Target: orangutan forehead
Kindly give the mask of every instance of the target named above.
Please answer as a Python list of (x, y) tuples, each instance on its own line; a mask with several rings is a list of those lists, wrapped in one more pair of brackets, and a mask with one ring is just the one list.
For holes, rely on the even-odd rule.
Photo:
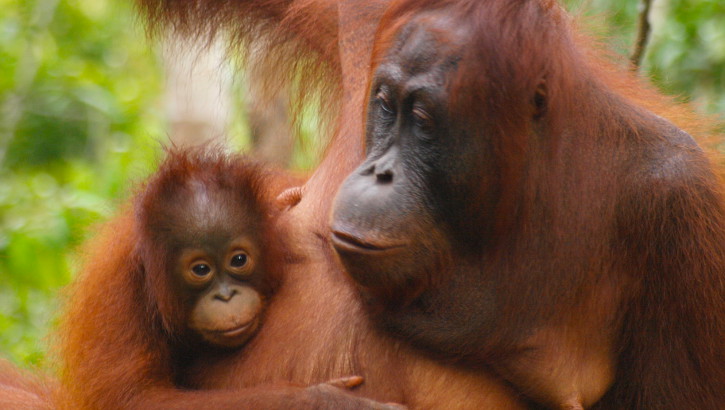
[(445, 23), (439, 19), (427, 18), (420, 18), (412, 21), (404, 26), (395, 36), (394, 44), (382, 61), (376, 72), (376, 76), (381, 79), (385, 78), (396, 83), (409, 81), (415, 79), (429, 85), (443, 81), (451, 70), (456, 68), (457, 64), (461, 57), (461, 40), (458, 35), (444, 29)]
[(183, 189), (179, 189), (166, 205), (166, 211), (159, 215), (161, 230), (170, 233), (173, 238), (184, 243), (191, 243), (199, 241), (208, 241), (212, 238), (224, 239), (238, 236), (242, 233), (254, 231), (258, 223), (259, 216), (251, 204), (252, 199), (245, 196), (243, 192), (235, 192), (192, 181)]

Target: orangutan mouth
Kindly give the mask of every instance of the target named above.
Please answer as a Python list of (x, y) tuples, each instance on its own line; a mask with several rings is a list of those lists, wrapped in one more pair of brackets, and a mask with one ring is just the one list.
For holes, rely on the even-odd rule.
[(369, 253), (376, 253), (387, 252), (402, 248), (406, 246), (406, 244), (397, 242), (393, 243), (373, 243), (347, 233), (336, 230), (332, 232), (331, 241), (336, 250), (344, 252)]

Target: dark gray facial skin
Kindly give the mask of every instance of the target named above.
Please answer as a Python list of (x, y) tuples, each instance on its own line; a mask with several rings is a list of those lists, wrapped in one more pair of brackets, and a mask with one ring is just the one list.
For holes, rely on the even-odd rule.
[(447, 224), (458, 224), (457, 200), (467, 194), (466, 179), (477, 176), (461, 172), (468, 161), (480, 161), (483, 156), (469, 151), (482, 149), (469, 141), (465, 131), (454, 126), (446, 104), (449, 98), (447, 79), (456, 69), (460, 55), (456, 30), (436, 30), (446, 21), (431, 21), (423, 18), (419, 23), (415, 20), (402, 30), (395, 45), (377, 68), (371, 85), (366, 132), (367, 156), (363, 164), (345, 180), (337, 196), (332, 219), (332, 242), (350, 274), (366, 293), (386, 303), (405, 303), (436, 281), (449, 255), (450, 241)]

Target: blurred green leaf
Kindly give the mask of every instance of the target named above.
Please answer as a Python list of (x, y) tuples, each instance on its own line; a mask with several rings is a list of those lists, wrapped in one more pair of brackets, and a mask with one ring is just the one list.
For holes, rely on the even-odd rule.
[(143, 27), (137, 24), (131, 2), (103, 0), (42, 0), (16, 1), (0, 0), (0, 102), (0, 152), (5, 154), (0, 161), (0, 354), (22, 364), (35, 364), (41, 361), (46, 350), (43, 337), (57, 308), (56, 293), (69, 281), (77, 247), (87, 236), (87, 227), (110, 216), (133, 182), (141, 179), (150, 171), (159, 155), (159, 145), (155, 139), (164, 137), (160, 101), (162, 83), (158, 61), (151, 44), (147, 43)]

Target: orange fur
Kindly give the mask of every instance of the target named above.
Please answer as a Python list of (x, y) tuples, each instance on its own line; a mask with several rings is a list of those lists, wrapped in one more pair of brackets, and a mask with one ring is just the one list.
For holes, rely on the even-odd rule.
[(55, 382), (43, 376), (39, 376), (28, 372), (22, 371), (14, 366), (8, 361), (0, 359), (0, 408), (6, 409), (23, 410), (42, 410), (54, 408), (54, 403), (61, 399), (60, 392)]

